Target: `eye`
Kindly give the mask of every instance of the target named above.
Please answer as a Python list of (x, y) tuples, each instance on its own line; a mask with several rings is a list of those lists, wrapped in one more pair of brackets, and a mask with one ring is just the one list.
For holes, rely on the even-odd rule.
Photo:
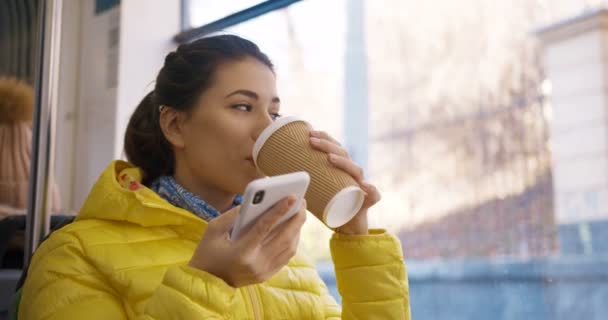
[(252, 110), (252, 106), (247, 104), (235, 104), (237, 105), (233, 105), (232, 108), (244, 111), (250, 112)]
[(272, 120), (275, 120), (281, 117), (282, 115), (278, 113), (270, 113)]

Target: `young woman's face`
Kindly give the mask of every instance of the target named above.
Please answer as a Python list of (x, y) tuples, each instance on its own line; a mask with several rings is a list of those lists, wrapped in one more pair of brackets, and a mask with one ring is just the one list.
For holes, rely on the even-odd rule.
[(278, 116), (280, 103), (277, 93), (275, 76), (269, 67), (251, 57), (240, 60), (224, 63), (217, 68), (210, 88), (203, 92), (188, 118), (184, 123), (182, 133), (183, 141), (182, 158), (195, 178), (201, 182), (226, 192), (242, 193), (249, 182), (262, 176), (255, 167), (251, 154), (255, 141), (260, 133)]

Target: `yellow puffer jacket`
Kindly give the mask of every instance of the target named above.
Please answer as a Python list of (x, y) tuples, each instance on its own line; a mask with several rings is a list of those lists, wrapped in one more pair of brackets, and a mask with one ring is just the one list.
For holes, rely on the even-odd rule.
[[(38, 249), (32, 260), (19, 309), (19, 319), (27, 320), (42, 319), (322, 319), (410, 319), (407, 277), (398, 240), (381, 230), (373, 230), (369, 236), (347, 236), (334, 234), (330, 246), (336, 270), (338, 288), (343, 298), (342, 311), (330, 294), (311, 262), (297, 254), (288, 265), (265, 283), (234, 289), (214, 275), (186, 266), (206, 227), (207, 223), (189, 212), (170, 205), (151, 190), (140, 185), (140, 171), (125, 162), (115, 161), (105, 170), (93, 188), (76, 221), (52, 234)], [(130, 186), (122, 186), (117, 178), (126, 175), (134, 178)]]

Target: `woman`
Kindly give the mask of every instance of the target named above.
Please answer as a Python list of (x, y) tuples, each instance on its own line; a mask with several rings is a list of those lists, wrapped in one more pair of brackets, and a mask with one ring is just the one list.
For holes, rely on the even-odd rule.
[(363, 208), (351, 222), (336, 230), (330, 245), (343, 305), (341, 311), (309, 261), (296, 253), (300, 230), (306, 218), (305, 204), (289, 221), (277, 228), (270, 228), (287, 210), (293, 199), (283, 199), (236, 240), (229, 240), (228, 233), (239, 212), (240, 195), (249, 182), (261, 176), (253, 164), (250, 153), (255, 140), (262, 130), (278, 117), (280, 105), (272, 63), (254, 43), (235, 36), (224, 35), (206, 38), (182, 46), (167, 56), (157, 78), (154, 90), (144, 98), (130, 119), (125, 138), (125, 150), (130, 163), (118, 161), (112, 163), (95, 184), (76, 221), (55, 233), (39, 247), (33, 258), (19, 311), (21, 319), (394, 319), (409, 319), (409, 302), (406, 276), (399, 241), (382, 230), (367, 230), (367, 209), (381, 198), (376, 188), (362, 181), (362, 172), (349, 158), (347, 152), (324, 132), (311, 133), (311, 145), (331, 155), (333, 163), (356, 178), (368, 195)]

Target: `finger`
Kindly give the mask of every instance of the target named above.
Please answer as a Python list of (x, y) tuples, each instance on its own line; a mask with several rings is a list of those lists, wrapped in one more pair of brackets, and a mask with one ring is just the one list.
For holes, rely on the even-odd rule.
[(300, 233), (298, 233), (291, 243), (286, 247), (280, 253), (275, 256), (272, 260), (276, 262), (278, 265), (283, 266), (287, 265), (288, 263), (297, 253), (300, 237)]
[(381, 195), (377, 188), (373, 185), (366, 182), (363, 182), (361, 185), (362, 188), (367, 194), (364, 205), (365, 207), (369, 207), (377, 203), (381, 200)]
[(251, 229), (246, 232), (243, 237), (239, 237), (239, 242), (244, 243), (246, 248), (250, 248), (258, 246), (268, 235), (277, 222), (285, 215), (296, 200), (295, 196), (291, 195), (276, 204), (259, 218), (254, 224)]
[(267, 251), (262, 252), (260, 256), (261, 260), (258, 265), (260, 268), (260, 273), (254, 276), (255, 280), (251, 283), (258, 283), (263, 282), (270, 278), (280, 271), (288, 262), (290, 258), (285, 259), (291, 254), (295, 255), (299, 238), (299, 233), (295, 242), (295, 250), (290, 246), (285, 247), (282, 251), (278, 253)]
[(337, 140), (324, 131), (319, 131), (313, 130), (309, 132), (312, 137), (320, 138), (321, 139), (328, 140), (340, 146), (341, 146), (341, 143)]
[(279, 227), (275, 228), (264, 240), (261, 245), (265, 247), (273, 243), (278, 244), (284, 242), (289, 239), (291, 239), (293, 234), (299, 232), (304, 224), (306, 220), (306, 206), (307, 205), (303, 204), (297, 214), (296, 214), (285, 222)]
[(310, 140), (311, 145), (316, 149), (323, 152), (337, 154), (345, 157), (349, 157), (348, 151), (339, 145), (331, 141), (326, 139), (322, 139), (315, 137), (311, 137)]
[(354, 178), (357, 182), (361, 184), (364, 178), (364, 174), (363, 169), (350, 159), (339, 155), (333, 154), (329, 154), (329, 161), (336, 167), (343, 170)]
[(213, 232), (217, 232), (221, 233), (228, 232), (234, 225), (236, 219), (240, 213), (241, 206), (239, 205), (223, 213), (210, 221), (207, 230)]

